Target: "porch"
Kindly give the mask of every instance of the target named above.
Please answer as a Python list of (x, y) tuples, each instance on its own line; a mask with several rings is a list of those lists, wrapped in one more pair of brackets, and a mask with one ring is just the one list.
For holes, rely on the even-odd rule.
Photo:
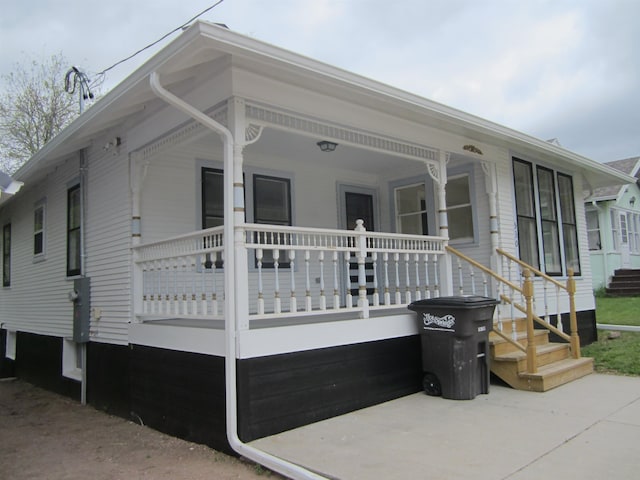
[[(359, 219), (355, 230), (336, 230), (242, 223), (235, 228), (235, 254), (236, 260), (234, 309), (238, 359), (251, 359), (419, 335), (415, 315), (406, 309), (412, 301), (451, 295), (481, 295), (498, 299), (491, 342), (492, 370), (514, 388), (543, 391), (592, 372), (591, 359), (581, 359), (575, 304), (575, 281), (571, 274), (565, 285), (522, 262), (507, 252), (497, 249), (492, 260), (496, 270), (484, 265), (448, 246), (445, 237), (368, 232)], [(223, 227), (216, 227), (161, 241), (135, 247), (135, 292), (136, 320), (130, 329), (131, 343), (225, 356), (225, 251)], [(555, 334), (561, 343), (549, 342), (549, 333)]]

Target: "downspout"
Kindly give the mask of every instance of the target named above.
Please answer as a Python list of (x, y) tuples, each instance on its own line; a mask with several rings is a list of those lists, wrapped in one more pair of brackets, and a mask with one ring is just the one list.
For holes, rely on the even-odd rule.
[(159, 75), (155, 71), (150, 74), (150, 88), (160, 98), (219, 135), (223, 139), (224, 162), (224, 264), (233, 267), (224, 269), (226, 303), (224, 308), (225, 320), (225, 371), (226, 425), (228, 442), (236, 453), (290, 478), (304, 480), (308, 479), (317, 480), (326, 478), (242, 442), (238, 436), (237, 425), (236, 339), (237, 335), (235, 309), (235, 269), (234, 232), (235, 228), (234, 215), (234, 187), (233, 183), (234, 155), (234, 137), (227, 128), (168, 91), (160, 84)]
[[(80, 265), (82, 278), (86, 276), (86, 244), (88, 188), (88, 165), (85, 150), (84, 148), (79, 151), (80, 191), (81, 197), (80, 207), (81, 209)], [(86, 405), (87, 401), (87, 343), (83, 342), (80, 346), (81, 363), (82, 367), (81, 374), (81, 405)]]

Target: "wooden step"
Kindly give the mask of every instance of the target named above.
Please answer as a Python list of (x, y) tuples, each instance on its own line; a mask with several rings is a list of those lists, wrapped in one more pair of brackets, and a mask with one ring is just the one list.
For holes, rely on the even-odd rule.
[[(513, 332), (513, 326), (514, 322), (511, 318), (507, 318), (502, 320), (502, 332), (506, 334)], [(516, 318), (515, 321), (516, 331), (526, 331), (526, 318)], [(493, 330), (498, 330), (498, 322), (494, 322), (493, 326)]]
[(551, 389), (587, 375), (593, 373), (594, 369), (594, 363), (593, 358), (583, 357), (578, 359), (568, 358), (564, 360), (540, 367), (536, 373), (520, 373), (519, 376), (520, 381), (518, 389), (542, 392), (547, 391)]
[[(536, 353), (537, 366), (539, 367), (553, 363), (570, 357), (570, 346), (566, 343), (549, 343), (537, 346)], [(522, 372), (526, 370), (526, 353), (518, 350), (512, 352), (496, 356), (492, 360), (492, 362), (502, 362), (517, 363), (517, 372)]]
[[(489, 336), (491, 355), (493, 359), (496, 356), (504, 355), (513, 352), (520, 351), (519, 349), (493, 332), (491, 332)], [(534, 343), (537, 345), (549, 344), (549, 330), (537, 329), (534, 332)], [(526, 332), (517, 332), (517, 340), (525, 349), (528, 344), (527, 336)]]

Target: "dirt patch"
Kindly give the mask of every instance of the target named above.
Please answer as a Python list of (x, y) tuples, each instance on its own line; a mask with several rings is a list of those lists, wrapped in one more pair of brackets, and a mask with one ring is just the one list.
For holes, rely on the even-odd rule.
[(16, 480), (37, 479), (140, 479), (278, 479), (282, 477), (251, 463), (247, 463), (204, 446), (181, 440), (117, 417), (112, 416), (18, 380), (0, 381), (0, 477)]

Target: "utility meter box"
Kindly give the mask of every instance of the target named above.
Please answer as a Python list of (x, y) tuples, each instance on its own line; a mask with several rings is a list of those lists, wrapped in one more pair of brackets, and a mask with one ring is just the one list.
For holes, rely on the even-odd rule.
[(69, 294), (70, 299), (73, 303), (73, 341), (77, 343), (85, 343), (89, 341), (90, 319), (91, 310), (90, 309), (90, 278), (86, 277), (82, 277), (74, 280), (74, 290)]

